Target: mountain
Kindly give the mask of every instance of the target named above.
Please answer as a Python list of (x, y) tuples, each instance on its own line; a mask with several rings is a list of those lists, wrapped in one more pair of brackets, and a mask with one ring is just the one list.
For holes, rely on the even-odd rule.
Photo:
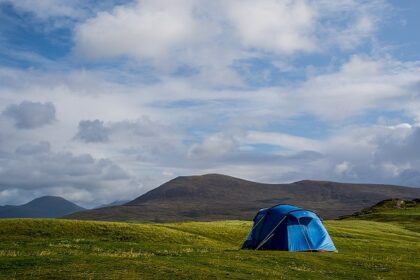
[(129, 202), (129, 200), (117, 200), (110, 203), (104, 204), (103, 204), (99, 206), (95, 207), (95, 209), (109, 207), (115, 206), (119, 206), (125, 204)]
[(386, 185), (364, 184), (354, 184), (306, 180), (288, 184), (267, 184), (253, 182), (220, 174), (206, 174), (208, 175), (178, 177), (121, 206), (103, 208), (79, 212), (65, 217), (72, 219), (109, 220), (169, 221), (197, 220), (252, 219), (258, 209), (281, 203), (293, 204), (316, 211), (324, 218), (336, 218), (340, 216), (352, 214), (356, 211), (374, 204), (387, 198), (398, 197), (410, 199), (420, 197), (420, 188), (414, 188)]
[(16, 206), (8, 205), (4, 206), (0, 206), (0, 218), (56, 218), (83, 210), (87, 210), (61, 197), (53, 196), (44, 196), (35, 199), (25, 204)]

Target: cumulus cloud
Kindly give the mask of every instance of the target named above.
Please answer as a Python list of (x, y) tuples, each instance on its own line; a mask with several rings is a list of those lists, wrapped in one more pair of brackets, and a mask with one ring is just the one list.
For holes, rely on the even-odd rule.
[[(360, 41), (372, 33), (378, 23), (377, 14), (381, 14), (384, 5), (382, 1), (376, 1), (369, 3), (354, 0), (332, 1), (279, 1), (275, 0), (249, 1), (198, 1), (180, 0), (168, 2), (160, 1), (139, 0), (134, 4), (119, 6), (108, 12), (102, 12), (76, 27), (75, 50), (77, 54), (95, 59), (127, 56), (142, 60), (151, 59), (157, 64), (174, 60), (201, 68), (213, 68), (216, 59), (220, 64), (230, 65), (234, 60), (249, 56), (248, 51), (253, 58), (258, 53), (269, 53), (288, 55), (298, 52), (312, 53), (323, 52), (336, 47), (350, 49), (356, 47)], [(205, 59), (207, 55), (214, 59)]]
[(186, 42), (193, 40), (196, 36), (194, 29), (197, 25), (192, 14), (192, 1), (184, 0), (178, 1), (140, 1), (135, 5), (122, 6), (116, 7), (112, 12), (103, 12), (79, 26), (76, 31), (76, 42), (77, 52), (82, 53), (87, 56), (95, 58), (120, 56), (125, 55), (133, 56), (139, 58), (158, 58), (163, 55), (168, 51), (178, 49)]
[(55, 119), (55, 106), (51, 103), (44, 103), (36, 102), (24, 101), (19, 104), (14, 104), (10, 105), (3, 111), (3, 115), (4, 115), (14, 120), (16, 128), (21, 129), (31, 129), (43, 126), (52, 123)]

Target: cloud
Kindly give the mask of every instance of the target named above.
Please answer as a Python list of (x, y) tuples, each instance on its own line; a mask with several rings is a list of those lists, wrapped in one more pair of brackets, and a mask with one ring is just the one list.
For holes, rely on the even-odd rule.
[(110, 192), (114, 189), (115, 184), (119, 184), (121, 188), (128, 188), (130, 175), (118, 165), (108, 159), (96, 159), (88, 154), (82, 154), (76, 155), (69, 152), (60, 152), (56, 153), (50, 150), (50, 144), (47, 142), (39, 143), (28, 143), (18, 147), (14, 152), (0, 152), (0, 192), (8, 192), (14, 190), (24, 191), (26, 195), (31, 192), (53, 193), (59, 191), (72, 190), (77, 192), (81, 191), (90, 194), (83, 199), (77, 199), (81, 202), (87, 203), (97, 200), (95, 199), (103, 200), (103, 196), (95, 198), (95, 194), (100, 194), (104, 195)]
[[(73, 155), (72, 153), (55, 153), (45, 149), (38, 148), (46, 145), (42, 143), (39, 144), (28, 144), (17, 148), (15, 153), (6, 153), (2, 154), (1, 179), (0, 185), (3, 189), (16, 187), (27, 188), (69, 186), (78, 186), (89, 187), (90, 185), (97, 186), (104, 181), (127, 179), (127, 174), (117, 165), (108, 160), (104, 159), (95, 160), (90, 154)], [(33, 150), (28, 153), (28, 148)], [(34, 149), (38, 149), (35, 153)]]
[(314, 140), (303, 137), (294, 136), (289, 134), (272, 132), (249, 131), (247, 135), (246, 142), (256, 144), (254, 143), (261, 144), (261, 143), (275, 145), (289, 150), (296, 151), (306, 151), (304, 150), (316, 151), (320, 150), (320, 146), (323, 145), (318, 141)]
[[(235, 5), (234, 12), (240, 14), (236, 25), (241, 34), (244, 34), (253, 47), (276, 53), (289, 53), (302, 52), (306, 53), (323, 52), (336, 48), (343, 50), (351, 50), (357, 47), (375, 32), (380, 23), (380, 18), (387, 10), (387, 4), (382, 0), (366, 2), (354, 0), (332, 1), (328, 0), (318, 1), (286, 1), (264, 0), (257, 3), (250, 1), (244, 1), (246, 5), (242, 5), (243, 1), (234, 1)], [(249, 16), (255, 20), (246, 21)], [(249, 22), (256, 22), (255, 25), (250, 26)]]
[(257, 2), (251, 1), (227, 1), (227, 14), (238, 38), (242, 44), (247, 48), (273, 52), (290, 54), (299, 51), (309, 52), (314, 51), (317, 47), (315, 43), (316, 21), (315, 10), (305, 1), (282, 1), (265, 0)]
[(201, 144), (194, 144), (189, 148), (188, 153), (189, 158), (198, 158), (203, 159), (214, 158), (218, 158), (225, 155), (232, 150), (237, 146), (237, 144), (234, 138), (228, 135), (217, 134), (207, 137)]
[(89, 143), (90, 142), (107, 142), (109, 139), (109, 130), (105, 127), (103, 122), (98, 120), (91, 121), (89, 120), (79, 121), (78, 131), (77, 135), (75, 137), (81, 140)]
[(416, 148), (420, 146), (420, 126), (413, 126), (406, 124), (401, 124), (397, 126), (390, 127), (390, 133), (385, 137), (381, 137), (376, 140), (379, 146), (375, 153), (375, 159), (377, 162), (390, 163), (401, 166), (405, 166), (408, 168), (420, 168), (420, 149)]
[(339, 176), (343, 177), (345, 176), (349, 177), (349, 175), (351, 176), (352, 169), (353, 167), (349, 162), (345, 161), (342, 162), (337, 164), (334, 169), (334, 173), (335, 171)]
[(45, 141), (44, 141), (42, 142), (41, 142), (33, 144), (28, 143), (20, 146), (16, 149), (15, 153), (21, 155), (29, 155), (44, 154), (50, 152), (50, 143)]
[(211, 69), (215, 64), (228, 66), (238, 59), (253, 57), (268, 53), (288, 56), (299, 52), (308, 53), (325, 52), (332, 48), (352, 49), (358, 46), (360, 42), (374, 32), (378, 22), (378, 14), (382, 14), (385, 4), (381, 1), (366, 2), (353, 0), (333, 1), (288, 1), (264, 0), (256, 2), (251, 0), (213, 1), (192, 1), (188, 0), (164, 1), (138, 0), (137, 2), (119, 6), (108, 12), (101, 12), (77, 26), (75, 33), (75, 53), (90, 59), (125, 57), (135, 58), (144, 63), (151, 59), (153, 65), (185, 65), (197, 68), (201, 71)]
[(55, 106), (51, 103), (44, 103), (36, 102), (24, 101), (19, 104), (14, 104), (10, 105), (3, 111), (3, 115), (4, 115), (14, 120), (16, 128), (21, 129), (32, 129), (46, 125), (52, 123), (55, 119)]
[(101, 142), (109, 145), (104, 145), (102, 152), (106, 154), (108, 149), (114, 149), (120, 157), (122, 155), (127, 159), (133, 160), (135, 162), (140, 162), (156, 164), (171, 165), (175, 161), (179, 159), (180, 155), (185, 147), (182, 141), (182, 136), (179, 130), (152, 120), (148, 116), (144, 116), (136, 120), (128, 120), (112, 122), (107, 122), (106, 126), (103, 122), (98, 120), (92, 121), (84, 121), (80, 122), (91, 126), (88, 131), (81, 130), (79, 125), (79, 131), (76, 137), (82, 139), (86, 142)]
[(316, 28), (319, 34), (317, 43), (326, 46), (336, 46), (345, 51), (351, 50), (370, 41), (377, 30), (383, 22), (381, 22), (392, 9), (386, 1), (380, 0), (369, 1), (347, 0), (337, 1), (323, 0), (314, 2), (318, 13), (318, 25)]
[[(338, 131), (327, 141), (323, 145), (322, 153), (326, 156), (321, 173), (324, 173), (327, 178), (332, 178), (343, 181), (364, 182), (399, 184), (420, 187), (420, 181), (416, 180), (419, 176), (413, 174), (420, 172), (420, 164), (416, 147), (420, 142), (418, 127), (403, 123), (396, 125), (388, 125), (352, 126), (344, 127)], [(330, 167), (334, 174), (327, 171)], [(409, 174), (414, 175), (409, 180)]]
[[(259, 133), (226, 135), (218, 134), (208, 138), (199, 145), (195, 144), (189, 151), (191, 159), (197, 167), (213, 171), (228, 170), (233, 174), (247, 178), (257, 178), (268, 182), (289, 181), (296, 181), (302, 179), (332, 180), (345, 182), (378, 183), (404, 185), (420, 187), (420, 156), (417, 152), (417, 147), (420, 143), (420, 126), (403, 123), (395, 125), (385, 125), (345, 126), (339, 129), (332, 135), (322, 141), (315, 141), (301, 137), (294, 138), (290, 135), (271, 133)], [(294, 143), (290, 147), (289, 143)]]
[[(155, 187), (164, 176), (156, 175), (155, 179), (145, 180), (145, 174), (170, 173), (175, 175), (220, 172), (257, 180), (274, 181), (298, 180), (304, 178), (332, 179), (344, 181), (398, 182), (398, 174), (406, 169), (403, 164), (381, 165), (370, 156), (375, 153), (378, 144), (371, 139), (388, 137), (376, 125), (356, 124), (341, 129), (341, 125), (351, 122), (351, 118), (378, 108), (387, 108), (409, 114), (413, 112), (407, 104), (413, 100), (412, 90), (418, 79), (416, 64), (399, 62), (391, 59), (379, 59), (366, 56), (355, 56), (342, 64), (338, 70), (311, 76), (305, 81), (296, 85), (247, 90), (238, 89), (220, 90), (196, 87), (184, 79), (168, 79), (152, 85), (118, 83), (108, 79), (110, 73), (100, 73), (96, 71), (52, 76), (34, 71), (13, 73), (12, 77), (21, 76), (25, 78), (12, 84), (13, 78), (8, 80), (10, 84), (3, 91), (4, 104), (10, 104), (17, 92), (22, 97), (28, 98), (40, 92), (43, 100), (52, 100), (60, 114), (60, 122), (45, 127), (43, 133), (26, 135), (14, 131), (6, 138), (19, 140), (7, 141), (10, 147), (15, 142), (21, 143), (35, 137), (39, 141), (51, 141), (54, 150), (68, 150), (78, 154), (88, 153), (97, 158), (110, 158), (131, 174), (139, 174), (131, 178), (139, 182), (148, 182), (146, 188)], [(326, 125), (320, 140), (299, 131), (299, 125), (306, 124), (305, 129), (311, 130), (313, 121), (315, 126)], [(337, 172), (336, 166), (348, 161), (349, 172)], [(86, 145), (87, 139), (101, 141), (101, 145)], [(82, 109), (76, 114), (68, 105)], [(293, 127), (283, 126), (295, 118)], [(138, 118), (139, 112), (147, 113), (148, 117)], [(396, 177), (390, 176), (390, 169), (395, 170)], [(299, 121), (300, 114), (309, 115)]]
[(136, 5), (121, 6), (117, 7), (110, 12), (101, 12), (95, 17), (86, 21), (76, 29), (75, 42), (76, 40), (76, 52), (81, 53), (89, 57), (96, 58), (102, 58), (128, 55), (141, 59), (153, 58), (157, 59), (164, 55), (169, 51), (175, 51), (186, 43), (194, 39), (197, 35), (194, 29), (197, 25), (192, 14), (192, 2), (187, 0), (175, 1), (158, 1), (139, 1)]
[(354, 55), (347, 62), (343, 63), (338, 71), (322, 74), (312, 76), (297, 89), (299, 93), (297, 99), (302, 105), (304, 111), (313, 113), (322, 118), (332, 121), (341, 121), (373, 109), (386, 110), (402, 110), (410, 113), (414, 113), (410, 108), (410, 103), (413, 102), (413, 86), (420, 82), (420, 66), (414, 63), (405, 63), (389, 58), (377, 58), (365, 56)]

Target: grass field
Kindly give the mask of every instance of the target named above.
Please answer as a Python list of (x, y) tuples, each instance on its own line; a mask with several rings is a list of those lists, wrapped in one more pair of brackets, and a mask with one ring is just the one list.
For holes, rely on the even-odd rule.
[[(370, 221), (376, 217), (324, 222), (340, 252), (336, 253), (296, 253), (276, 251), (251, 251), (239, 249), (251, 226), (250, 222), (239, 221), (193, 222), (166, 224), (144, 224), (97, 222), (64, 220), (44, 220), (22, 219), (0, 220), (0, 279), (193, 279), (420, 279), (420, 228), (418, 208), (409, 213), (387, 212), (388, 220), (380, 216), (382, 222)], [(395, 215), (408, 217), (395, 220)]]

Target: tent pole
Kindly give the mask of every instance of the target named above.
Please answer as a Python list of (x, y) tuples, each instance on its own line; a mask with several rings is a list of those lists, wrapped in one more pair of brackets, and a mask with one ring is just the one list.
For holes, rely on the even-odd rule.
[(274, 236), (274, 232), (280, 224), (284, 221), (287, 216), (287, 215), (283, 217), (279, 222), (273, 229), (256, 248), (255, 250), (257, 250), (267, 242)]
[(264, 216), (260, 218), (260, 219), (252, 228), (250, 232), (252, 232), (260, 223), (266, 216), (266, 213)]

